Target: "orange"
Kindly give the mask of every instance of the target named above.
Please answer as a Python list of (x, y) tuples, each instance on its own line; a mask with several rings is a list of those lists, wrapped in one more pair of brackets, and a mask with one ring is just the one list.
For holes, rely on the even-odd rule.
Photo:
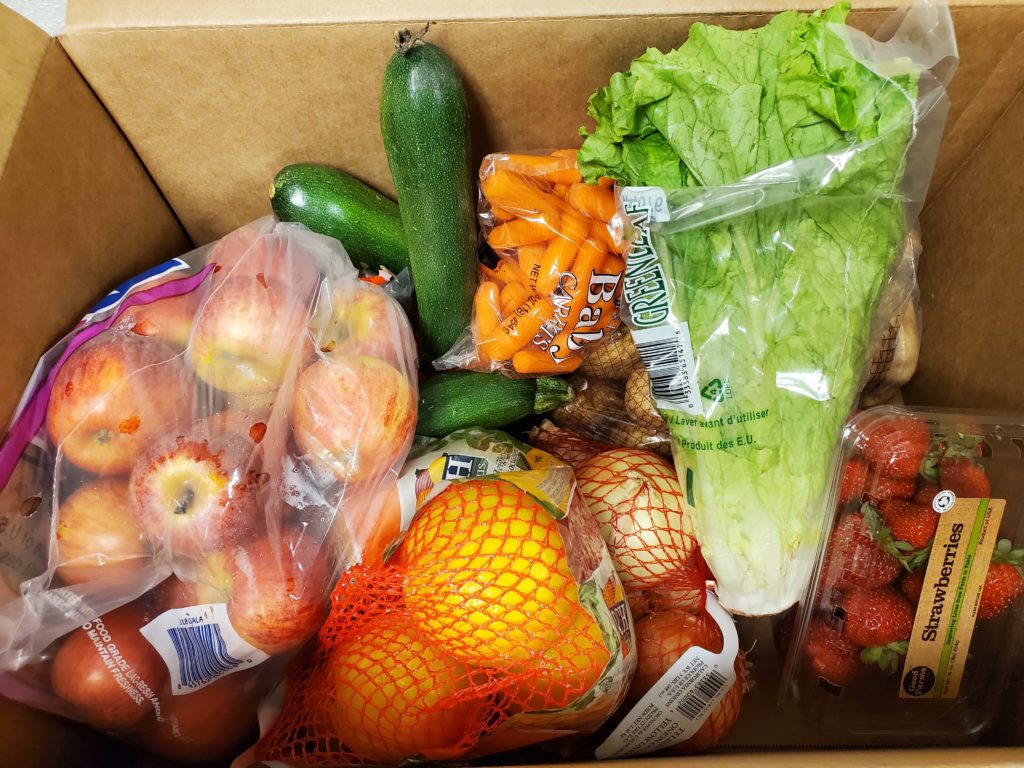
[(565, 549), (556, 522), (534, 497), (508, 482), (495, 479), (481, 479), (451, 485), (422, 508), (413, 523), (402, 546), (401, 559), (408, 569), (404, 591), (405, 603), (423, 637), (464, 662), (503, 669), (539, 655), (557, 643), (579, 608), (577, 587), (566, 562)]
[(366, 760), (383, 764), (397, 764), (404, 759), (422, 754), (450, 758), (458, 755), (461, 742), (470, 747), (482, 729), (489, 702), (485, 696), (452, 699), (471, 685), (469, 669), (465, 665), (443, 657), (433, 648), (403, 628), (377, 624), (358, 635), (343, 641), (335, 648), (331, 663), (335, 688), (331, 713), (333, 724), (347, 749)]
[(524, 664), (521, 672), (517, 669), (510, 673), (520, 677), (509, 694), (512, 711), (534, 711), (564, 708), (591, 689), (598, 681), (610, 658), (600, 627), (592, 616), (581, 609), (576, 612), (576, 617), (567, 629), (562, 639), (538, 657)]

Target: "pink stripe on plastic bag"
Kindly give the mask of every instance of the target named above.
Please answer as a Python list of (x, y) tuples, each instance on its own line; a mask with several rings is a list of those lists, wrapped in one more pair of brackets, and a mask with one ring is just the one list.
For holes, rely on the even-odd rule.
[(50, 370), (10, 428), (0, 447), (0, 490), (6, 486), (23, 452), (43, 425), (50, 395), (57, 374), (74, 351), (112, 326), (126, 310), (132, 307), (149, 304), (161, 299), (184, 295), (196, 289), (216, 266), (209, 263), (198, 273), (189, 277), (166, 282), (151, 288), (131, 293), (125, 298), (116, 312), (104, 320), (92, 323), (73, 336), (57, 363)]

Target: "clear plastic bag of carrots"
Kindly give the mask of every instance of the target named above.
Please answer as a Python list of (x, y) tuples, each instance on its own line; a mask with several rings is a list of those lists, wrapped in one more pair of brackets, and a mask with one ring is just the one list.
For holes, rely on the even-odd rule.
[(480, 172), (479, 220), (486, 243), (481, 260), (471, 331), (437, 365), (442, 368), (458, 367), (489, 371), (499, 370), (510, 376), (554, 375), (570, 373), (580, 367), (585, 353), (604, 340), (620, 323), (620, 302), (625, 266), (614, 225), (616, 206), (612, 180), (603, 178), (599, 184), (584, 184), (576, 164), (576, 150), (557, 150), (549, 154), (491, 154), (484, 158)]

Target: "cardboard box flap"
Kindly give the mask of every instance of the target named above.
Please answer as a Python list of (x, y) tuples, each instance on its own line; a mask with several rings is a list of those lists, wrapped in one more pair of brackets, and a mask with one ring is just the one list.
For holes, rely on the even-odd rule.
[[(416, 0), (400, 3), (368, 3), (363, 0), (291, 0), (285, 4), (277, 0), (219, 0), (213, 4), (205, 0), (176, 0), (170, 3), (159, 0), (69, 0), (66, 30), (69, 34), (90, 30), (167, 27), (207, 27), (212, 26), (384, 22), (406, 22), (412, 19), (437, 21), (597, 17), (621, 17), (654, 15), (737, 14), (776, 12), (784, 10), (808, 10), (828, 7), (836, 1), (810, 0), (693, 0), (682, 5), (669, 6), (662, 0), (591, 0), (585, 3), (552, 3), (548, 0), (499, 0), (483, 3), (472, 0)], [(950, 6), (993, 5), (1012, 4), (1015, 0), (950, 0)], [(857, 9), (890, 8), (898, 4), (891, 0), (857, 0)]]
[(5, 165), (41, 62), (48, 47), (54, 43), (48, 35), (33, 24), (5, 6), (0, 5), (0, 40), (4, 41), (0, 49), (0, 176)]

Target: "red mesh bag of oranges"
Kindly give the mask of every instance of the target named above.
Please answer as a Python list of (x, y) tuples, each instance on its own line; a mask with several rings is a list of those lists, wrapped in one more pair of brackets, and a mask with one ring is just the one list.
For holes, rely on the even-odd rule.
[(558, 150), (548, 155), (495, 153), (484, 157), (479, 176), (480, 191), (479, 218), (488, 248), (483, 249), (471, 330), (436, 364), (440, 367), (498, 371), (514, 376), (567, 374), (579, 368), (587, 350), (598, 344), (620, 324), (620, 300), (625, 268), (614, 224), (616, 205), (612, 181), (604, 178), (597, 184), (584, 183), (576, 164), (576, 150)]
[(296, 766), (323, 766), (354, 763), (395, 765), (410, 761), (463, 759), (499, 752), (562, 736), (594, 732), (624, 699), (635, 662), (632, 626), (622, 587), (600, 534), (575, 489), (572, 469), (547, 454), (495, 432), (468, 430), (415, 449), (399, 481), (399, 496), (415, 499), (412, 520), (383, 563), (348, 570), (332, 593), (332, 611), (307, 659), (287, 680), (280, 711), (251, 757)]
[(384, 289), (361, 281), (339, 241), (266, 217), (136, 277), (110, 294), (41, 360), (0, 450), (0, 637), (0, 694), (91, 724), (173, 759), (214, 759), (234, 753), (255, 735), (258, 701), (279, 682), (284, 664), (316, 633), (328, 612), (330, 591), (339, 571), (376, 555), (379, 514), (413, 439), (416, 410), (416, 360), (411, 328), (400, 306)]

